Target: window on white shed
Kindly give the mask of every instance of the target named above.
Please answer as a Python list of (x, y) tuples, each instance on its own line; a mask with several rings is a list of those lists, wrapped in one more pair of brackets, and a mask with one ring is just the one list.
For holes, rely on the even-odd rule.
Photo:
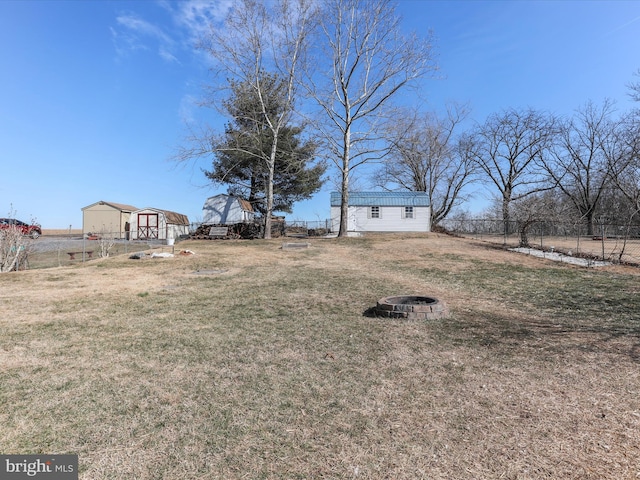
[(403, 218), (408, 219), (413, 219), (414, 217), (414, 207), (412, 206), (405, 206), (404, 209), (403, 214)]
[(369, 218), (374, 218), (378, 219), (381, 218), (380, 206), (372, 206), (370, 207), (369, 208)]

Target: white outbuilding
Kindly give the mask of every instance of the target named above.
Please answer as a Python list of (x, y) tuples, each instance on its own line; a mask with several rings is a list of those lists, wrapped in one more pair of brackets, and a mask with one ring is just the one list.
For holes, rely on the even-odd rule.
[[(431, 228), (430, 219), (430, 199), (428, 193), (422, 192), (350, 192), (348, 200), (348, 232), (429, 232)], [(340, 225), (341, 194), (337, 192), (331, 192), (331, 217), (332, 231), (338, 232)]]
[(152, 208), (148, 207), (143, 209), (136, 210), (131, 213), (130, 220), (130, 238), (133, 240), (161, 240), (176, 239), (183, 235), (189, 235), (189, 221), (186, 215), (170, 211)]
[(204, 204), (202, 213), (203, 219), (202, 224), (227, 225), (231, 225), (239, 223), (249, 223), (254, 221), (255, 213), (250, 203), (243, 199), (235, 196), (224, 194), (220, 194), (208, 198)]

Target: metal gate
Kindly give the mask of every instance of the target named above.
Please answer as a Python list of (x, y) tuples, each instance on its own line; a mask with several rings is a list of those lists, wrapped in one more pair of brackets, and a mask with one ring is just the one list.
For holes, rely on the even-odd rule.
[(138, 239), (158, 239), (159, 229), (159, 214), (155, 213), (138, 213), (138, 230), (137, 235)]

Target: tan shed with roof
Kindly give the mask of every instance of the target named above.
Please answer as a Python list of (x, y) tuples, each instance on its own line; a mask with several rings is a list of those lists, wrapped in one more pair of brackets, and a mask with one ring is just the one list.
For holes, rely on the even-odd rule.
[(134, 206), (120, 203), (100, 201), (82, 208), (83, 216), (83, 234), (87, 234), (91, 233), (112, 235), (117, 238), (128, 238), (131, 213), (139, 208)]

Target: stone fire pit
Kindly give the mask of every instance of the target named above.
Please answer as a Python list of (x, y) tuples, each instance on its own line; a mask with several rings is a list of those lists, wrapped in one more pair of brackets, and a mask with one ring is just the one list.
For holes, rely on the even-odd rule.
[(426, 296), (409, 295), (405, 296), (393, 296), (380, 299), (377, 303), (375, 310), (375, 315), (391, 318), (401, 318), (411, 320), (433, 320), (447, 317), (449, 313), (448, 309), (444, 303), (436, 298)]

